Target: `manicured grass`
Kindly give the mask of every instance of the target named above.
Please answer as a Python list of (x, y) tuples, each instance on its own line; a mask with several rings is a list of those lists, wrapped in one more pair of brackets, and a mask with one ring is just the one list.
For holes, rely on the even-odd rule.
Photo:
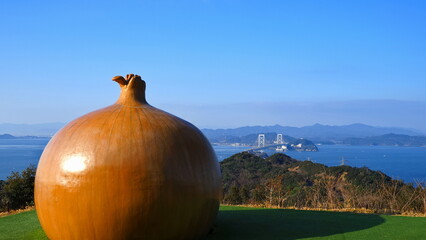
[(347, 240), (354, 239), (358, 240), (385, 239), (389, 240), (396, 239), (426, 239), (426, 218), (414, 217), (389, 216), (364, 214), (333, 212), (317, 211), (303, 211), (297, 210), (253, 208), (222, 206), (216, 224), (216, 230), (207, 238), (210, 240), (219, 239), (223, 240), (230, 239), (243, 239), (247, 240), (252, 239), (314, 239)]
[(0, 239), (32, 239), (47, 239), (39, 223), (35, 210), (25, 212), (3, 217), (0, 218)]
[[(208, 236), (207, 240), (222, 239), (220, 240), (233, 239), (286, 239), (290, 240), (295, 239), (329, 239), (334, 240), (343, 239), (347, 240), (354, 239), (358, 240), (363, 239), (415, 239), (417, 240), (426, 239), (426, 218), (359, 214), (317, 211), (305, 211), (278, 209), (269, 209), (240, 207), (222, 206), (219, 213), (214, 232)], [(0, 239), (47, 239), (43, 232), (37, 219), (35, 211), (30, 211), (0, 218)]]

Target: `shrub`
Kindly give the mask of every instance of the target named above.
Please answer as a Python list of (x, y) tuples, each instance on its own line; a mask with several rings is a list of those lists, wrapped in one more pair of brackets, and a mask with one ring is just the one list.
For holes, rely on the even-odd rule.
[(10, 176), (8, 176), (6, 181), (0, 182), (0, 211), (7, 211), (25, 208), (25, 207), (34, 205), (34, 183), (36, 168), (34, 165), (30, 165), (29, 167), (21, 172), (12, 172)]

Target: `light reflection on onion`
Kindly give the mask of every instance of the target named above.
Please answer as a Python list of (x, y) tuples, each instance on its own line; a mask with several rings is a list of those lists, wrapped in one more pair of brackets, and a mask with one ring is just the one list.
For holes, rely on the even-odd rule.
[(87, 157), (81, 154), (76, 154), (72, 155), (69, 155), (64, 158), (66, 159), (62, 161), (62, 166), (61, 164), (62, 169), (66, 172), (73, 173), (77, 173), (82, 171), (86, 169), (86, 165)]

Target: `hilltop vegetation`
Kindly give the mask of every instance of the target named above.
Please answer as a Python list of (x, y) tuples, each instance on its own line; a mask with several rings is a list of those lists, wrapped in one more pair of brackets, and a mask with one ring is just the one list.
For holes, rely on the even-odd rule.
[(228, 204), (246, 204), (267, 206), (305, 208), (338, 209), (345, 209), (349, 208), (358, 209), (374, 212), (399, 213), (408, 212), (425, 213), (426, 207), (426, 191), (424, 185), (420, 184), (416, 186), (392, 179), (379, 171), (373, 171), (367, 168), (358, 168), (346, 166), (330, 167), (309, 161), (299, 161), (284, 154), (275, 154), (265, 159), (246, 152), (243, 152), (232, 156), (222, 161), (221, 166), (224, 192), (223, 203)]
[(28, 206), (34, 206), (34, 183), (36, 171), (36, 167), (32, 165), (21, 172), (12, 172), (10, 176), (4, 181), (0, 179), (0, 212), (13, 210), (22, 209)]

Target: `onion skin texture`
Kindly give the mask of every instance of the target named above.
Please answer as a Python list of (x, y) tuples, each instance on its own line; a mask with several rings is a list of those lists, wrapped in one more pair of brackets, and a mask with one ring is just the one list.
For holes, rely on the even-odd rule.
[(179, 118), (151, 106), (145, 102), (145, 82), (136, 75), (128, 75), (125, 81), (115, 79), (122, 88), (120, 97), (116, 104), (85, 115), (71, 122), (62, 129), (51, 139), (40, 158), (35, 181), (35, 203), (38, 217), (43, 228), (49, 239), (56, 240), (79, 239), (101, 240), (136, 239), (200, 239), (208, 234), (217, 215), (221, 193), (221, 179), (219, 165), (215, 154), (210, 144), (199, 130), (191, 124)]

